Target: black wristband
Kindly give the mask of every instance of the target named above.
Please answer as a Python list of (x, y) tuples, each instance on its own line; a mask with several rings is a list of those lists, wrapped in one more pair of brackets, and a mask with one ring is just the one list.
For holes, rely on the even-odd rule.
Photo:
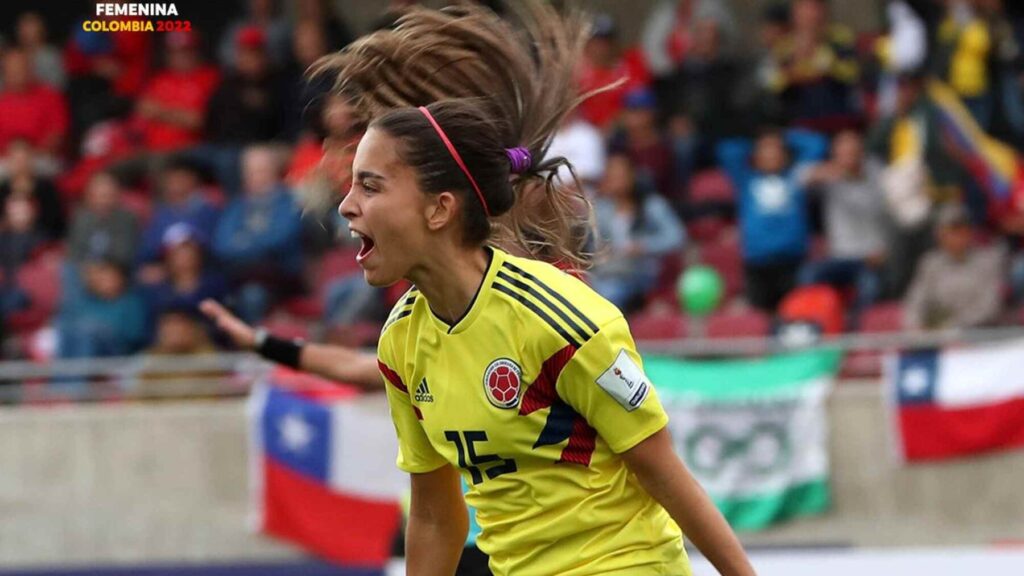
[(259, 355), (268, 360), (295, 369), (299, 369), (301, 351), (306, 342), (300, 339), (290, 340), (276, 337), (268, 334), (262, 343), (256, 350)]

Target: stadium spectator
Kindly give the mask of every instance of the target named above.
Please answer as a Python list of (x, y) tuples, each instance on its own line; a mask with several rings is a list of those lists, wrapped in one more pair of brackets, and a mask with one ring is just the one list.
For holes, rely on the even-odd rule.
[(172, 308), (161, 313), (157, 319), (154, 343), (142, 353), (135, 376), (132, 391), (137, 396), (153, 399), (172, 397), (178, 399), (184, 396), (193, 397), (208, 394), (213, 379), (222, 380), (230, 375), (224, 371), (204, 369), (171, 372), (162, 367), (173, 361), (213, 354), (217, 351), (200, 318), (201, 314), (196, 309)]
[(993, 39), (987, 24), (975, 9), (976, 2), (952, 0), (946, 2), (946, 13), (936, 32), (934, 63), (936, 75), (948, 83), (963, 101), (979, 124), (986, 129), (990, 128), (993, 104), (992, 91), (992, 73), (990, 66)]
[(595, 95), (582, 103), (579, 108), (579, 112), (582, 117), (600, 130), (607, 132), (617, 119), (623, 107), (625, 97), (629, 92), (645, 88), (649, 81), (649, 75), (643, 63), (642, 55), (635, 50), (624, 50), (619, 46), (617, 25), (609, 15), (601, 14), (594, 19), (592, 31), (579, 66), (577, 82), (582, 93), (606, 87), (622, 80), (622, 83), (608, 90)]
[(773, 312), (783, 296), (794, 287), (798, 270), (808, 251), (810, 240), (806, 192), (800, 178), (808, 163), (820, 160), (827, 150), (827, 140), (817, 134), (800, 130), (792, 130), (785, 133), (771, 129), (762, 132), (753, 143), (746, 139), (727, 139), (718, 144), (719, 161), (734, 183), (736, 190), (747, 299), (754, 307)]
[(716, 0), (661, 0), (652, 10), (646, 21), (641, 40), (647, 65), (656, 79), (670, 78), (688, 56), (693, 43), (694, 26), (699, 22), (709, 20), (716, 21), (726, 35), (731, 36), (735, 28), (735, 21), (727, 3)]
[(91, 179), (86, 189), (83, 203), (78, 207), (73, 216), (68, 239), (68, 257), (72, 264), (79, 264), (100, 257), (126, 268), (134, 262), (138, 243), (138, 235), (136, 218), (134, 214), (123, 207), (121, 203), (121, 186), (117, 179), (109, 172), (98, 172)]
[(82, 272), (83, 290), (64, 299), (56, 322), (59, 357), (64, 358), (89, 358), (127, 355), (138, 351), (147, 339), (146, 309), (142, 297), (130, 286), (128, 274), (123, 262), (102, 256), (89, 259), (83, 266)]
[(609, 149), (625, 151), (630, 157), (642, 178), (648, 178), (657, 192), (668, 198), (674, 198), (681, 183), (676, 172), (677, 165), (672, 142), (657, 121), (657, 101), (653, 92), (646, 89), (627, 93), (624, 103), (624, 109), (621, 115), (621, 127), (611, 138)]
[(25, 52), (31, 60), (35, 76), (42, 82), (57, 90), (63, 90), (67, 80), (62, 57), (60, 51), (48, 42), (46, 24), (42, 16), (37, 12), (25, 12), (19, 16), (16, 25), (16, 37), (17, 47)]
[(166, 67), (147, 83), (135, 109), (135, 119), (142, 132), (144, 146), (150, 151), (159, 152), (172, 151), (200, 143), (203, 132), (206, 106), (219, 80), (219, 72), (215, 67), (204, 64), (200, 55), (198, 35), (193, 32), (176, 31), (165, 34)]
[(0, 148), (5, 150), (13, 139), (25, 138), (42, 154), (57, 160), (61, 155), (69, 123), (67, 105), (62, 94), (37, 80), (33, 71), (33, 66), (28, 54), (20, 49), (12, 48), (5, 51), (3, 57), (3, 89), (0, 93)]
[(978, 246), (975, 237), (976, 231), (966, 210), (958, 204), (947, 204), (938, 213), (936, 230), (938, 248), (926, 254), (916, 272), (904, 303), (906, 326), (910, 329), (974, 328), (995, 323), (1001, 314), (1003, 280), (1005, 269), (1004, 253), (1000, 246)]
[(32, 203), (37, 216), (35, 220), (35, 229), (41, 238), (51, 241), (63, 239), (66, 229), (64, 209), (56, 189), (52, 181), (38, 174), (34, 151), (30, 143), (23, 139), (15, 139), (9, 144), (5, 161), (7, 173), (0, 185), (0, 205), (9, 197), (24, 199)]
[(208, 238), (188, 223), (179, 222), (166, 229), (162, 241), (162, 263), (165, 277), (162, 281), (145, 287), (150, 311), (156, 317), (164, 312), (176, 308), (198, 310), (199, 303), (206, 298), (221, 299), (227, 294), (227, 286), (223, 277), (215, 268), (206, 265)]
[[(84, 31), (80, 22), (66, 44), (64, 52), (64, 61), (68, 75), (68, 97), (70, 104), (72, 120), (71, 131), (71, 150), (76, 153), (80, 141), (91, 127), (100, 122), (125, 116), (131, 111), (134, 101), (141, 92), (150, 71), (150, 57), (153, 35), (127, 31), (109, 32)], [(101, 15), (100, 20), (114, 18)]]
[(239, 31), (244, 28), (255, 27), (262, 31), (266, 39), (268, 52), (271, 62), (276, 66), (283, 66), (287, 61), (289, 50), (289, 24), (280, 14), (280, 3), (276, 0), (248, 0), (246, 4), (246, 15), (242, 18), (233, 21), (222, 35), (217, 52), (219, 63), (224, 67), (229, 69), (234, 67), (237, 63), (238, 49), (237, 40)]
[(207, 136), (209, 141), (224, 146), (239, 146), (270, 140), (280, 134), (282, 125), (282, 100), (279, 81), (267, 56), (265, 33), (255, 25), (239, 29), (236, 39), (236, 54), (235, 65), (231, 67), (209, 101), (207, 112)]
[(745, 112), (754, 96), (751, 90), (744, 91), (741, 77), (745, 72), (735, 61), (724, 54), (721, 25), (715, 19), (704, 19), (694, 23), (688, 55), (679, 65), (673, 75), (664, 82), (663, 91), (669, 115), (685, 117), (690, 128), (688, 135), (698, 135), (712, 147), (719, 137), (738, 134), (744, 130), (743, 122), (750, 119)]
[(780, 97), (784, 108), (785, 119), (800, 127), (834, 133), (844, 128), (855, 127), (861, 122), (855, 92), (859, 71), (855, 50), (855, 39), (852, 32), (844, 26), (830, 23), (826, 0), (795, 0), (791, 7), (791, 32), (782, 40), (773, 56), (774, 64), (765, 76), (765, 88)]
[(661, 258), (669, 253), (682, 250), (685, 240), (684, 229), (668, 202), (637, 179), (632, 161), (624, 152), (613, 152), (609, 156), (604, 177), (594, 207), (599, 238), (598, 249), (599, 257), (592, 271), (591, 279), (594, 289), (626, 313), (639, 309), (644, 303), (644, 296), (653, 288), (659, 272)]
[(206, 111), (206, 128), (207, 142), (192, 152), (196, 160), (205, 160), (216, 173), (220, 184), (232, 195), (237, 194), (240, 182), (239, 161), (242, 148), (247, 145), (271, 140), (281, 134), (283, 126), (282, 116), (284, 105), (280, 81), (268, 60), (264, 32), (256, 26), (239, 28), (236, 39), (237, 47), (234, 67), (228, 72), (208, 103)]
[(328, 45), (323, 28), (320, 22), (309, 20), (301, 20), (296, 24), (293, 32), (292, 57), (282, 77), (282, 89), (285, 99), (284, 136), (292, 142), (304, 133), (315, 132), (319, 127), (324, 99), (328, 96), (331, 86), (331, 79), (325, 75), (309, 78), (307, 72), (316, 61), (328, 53)]
[(854, 316), (880, 296), (882, 287), (880, 269), (885, 257), (887, 236), (886, 216), (881, 191), (881, 167), (877, 162), (865, 160), (862, 137), (857, 131), (847, 130), (839, 133), (833, 140), (831, 159), (807, 170), (803, 178), (805, 186), (822, 194), (827, 253), (823, 259), (806, 264), (800, 271), (799, 284), (828, 284), (838, 287), (854, 287), (856, 291)]
[[(565, 119), (562, 125), (556, 133), (548, 150), (548, 157), (564, 157), (570, 161), (579, 180), (586, 191), (592, 195), (604, 174), (606, 160), (605, 143), (600, 132), (578, 114), (573, 114)], [(566, 168), (559, 172), (559, 177), (567, 184), (571, 182), (571, 176)]]
[(243, 153), (242, 161), (244, 193), (229, 204), (218, 225), (213, 243), (214, 252), (223, 265), (234, 291), (240, 316), (249, 322), (257, 322), (264, 317), (275, 300), (297, 293), (301, 288), (302, 248), (301, 239), (302, 225), (300, 209), (290, 191), (281, 180), (282, 164), (276, 151), (266, 146), (252, 146)]
[(295, 25), (293, 32), (297, 37), (299, 28), (305, 24), (316, 23), (323, 38), (328, 52), (339, 50), (351, 43), (355, 38), (349, 26), (341, 16), (334, 8), (329, 0), (295, 0), (293, 4)]
[(3, 318), (14, 312), (27, 308), (30, 303), (30, 297), (18, 284), (17, 277), (19, 271), (24, 264), (30, 261), (43, 240), (36, 222), (36, 206), (30, 199), (20, 196), (9, 196), (0, 201), (0, 279), (0, 326), (3, 322)]
[(878, 121), (872, 128), (867, 141), (869, 152), (886, 165), (882, 182), (887, 211), (895, 224), (890, 242), (885, 274), (887, 292), (893, 297), (902, 297), (920, 258), (931, 246), (933, 238), (931, 215), (934, 206), (953, 201), (960, 201), (963, 183), (969, 180), (969, 176), (950, 153), (950, 149), (943, 139), (944, 130), (940, 112), (927, 94), (925, 76), (913, 71), (898, 78), (895, 113)]
[(197, 167), (194, 163), (182, 157), (175, 157), (168, 161), (160, 173), (161, 198), (154, 211), (142, 235), (138, 261), (144, 265), (156, 262), (161, 258), (165, 234), (173, 225), (185, 223), (199, 235), (207, 240), (213, 237), (220, 211), (206, 196)]

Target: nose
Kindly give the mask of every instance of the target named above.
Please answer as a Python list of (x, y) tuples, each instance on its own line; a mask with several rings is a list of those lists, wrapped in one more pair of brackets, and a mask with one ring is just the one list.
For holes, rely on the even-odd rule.
[(355, 199), (355, 195), (351, 189), (344, 196), (338, 208), (339, 214), (346, 219), (351, 221), (357, 216), (357, 203)]

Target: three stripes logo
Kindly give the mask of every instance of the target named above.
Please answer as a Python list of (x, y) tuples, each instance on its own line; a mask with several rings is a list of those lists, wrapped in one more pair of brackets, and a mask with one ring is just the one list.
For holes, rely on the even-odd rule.
[(422, 403), (434, 403), (434, 398), (430, 391), (426, 378), (424, 377), (416, 388), (414, 397), (417, 402)]
[(532, 274), (509, 262), (504, 262), (497, 274), (493, 285), (494, 289), (514, 299), (534, 313), (537, 317), (549, 326), (574, 348), (578, 349), (599, 331), (599, 328), (568, 299)]

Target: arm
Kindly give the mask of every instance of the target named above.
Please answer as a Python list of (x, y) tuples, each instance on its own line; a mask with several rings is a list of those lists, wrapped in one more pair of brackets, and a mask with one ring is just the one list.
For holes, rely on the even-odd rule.
[(721, 141), (716, 148), (716, 155), (720, 164), (732, 180), (737, 189), (742, 188), (745, 184), (750, 175), (750, 162), (753, 145), (750, 140), (742, 138), (733, 138)]
[(755, 575), (754, 571), (738, 539), (711, 500), (685, 467), (673, 450), (671, 437), (667, 428), (663, 428), (621, 455), (629, 468), (637, 477), (642, 487), (657, 501), (661, 504), (690, 539), (723, 576), (734, 576)]
[(468, 532), (468, 514), (462, 494), (458, 472), (449, 464), (431, 472), (411, 474), (411, 504), (406, 530), (406, 575), (411, 576), (450, 576), (455, 574)]
[(804, 163), (818, 161), (825, 157), (828, 151), (828, 139), (820, 134), (806, 130), (788, 130), (785, 136), (786, 145), (793, 151), (793, 164), (798, 165)]
[(644, 205), (646, 223), (644, 231), (638, 240), (645, 254), (650, 255), (660, 256), (683, 248), (685, 241), (685, 232), (675, 213), (664, 199), (659, 196), (651, 196)]
[(923, 329), (928, 303), (928, 296), (929, 276), (928, 272), (930, 259), (927, 254), (919, 265), (904, 300), (904, 321), (907, 329), (918, 330)]
[[(377, 359), (374, 353), (347, 347), (312, 343), (307, 343), (302, 346), (299, 356), (299, 369), (328, 379), (353, 385), (365, 390), (380, 390), (384, 384), (378, 370)], [(200, 307), (203, 313), (213, 321), (219, 329), (225, 332), (238, 347), (255, 351), (256, 330), (234, 315), (215, 300), (205, 300)]]

